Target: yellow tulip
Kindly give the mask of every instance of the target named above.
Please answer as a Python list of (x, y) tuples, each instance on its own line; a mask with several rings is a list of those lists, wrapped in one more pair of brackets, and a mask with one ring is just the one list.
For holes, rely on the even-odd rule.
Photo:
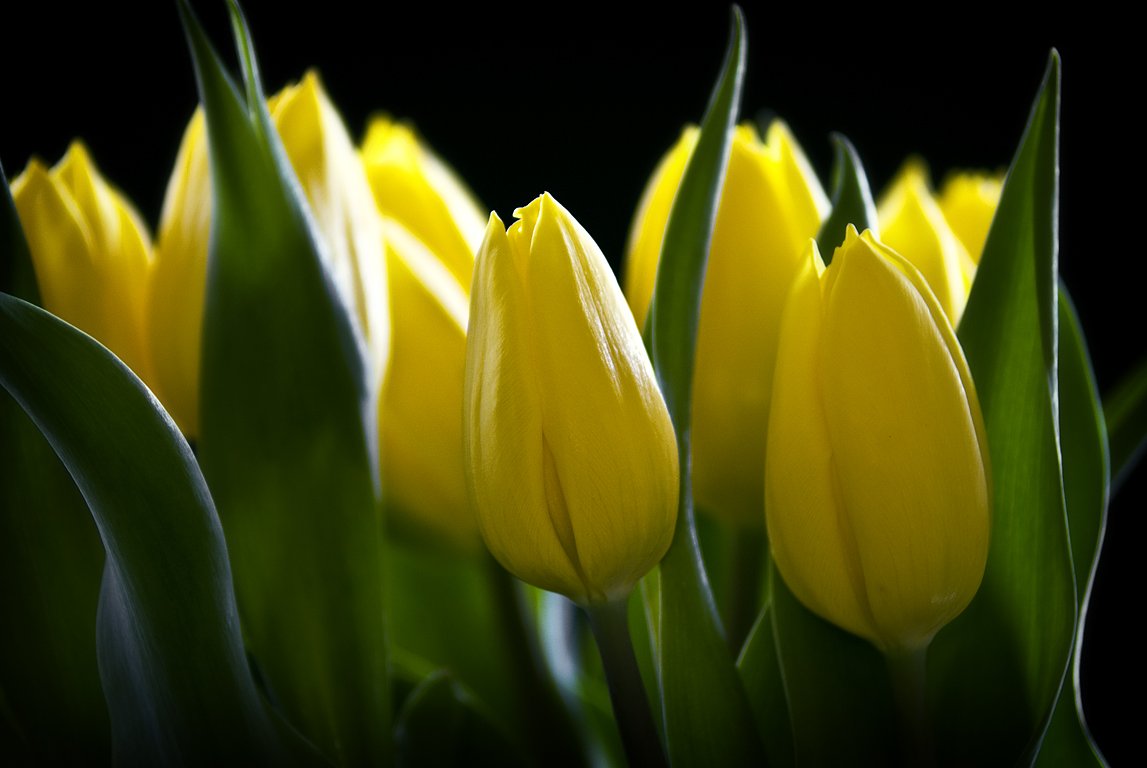
[(989, 228), (1000, 198), (1003, 182), (1003, 173), (989, 174), (977, 172), (962, 172), (950, 176), (942, 188), (938, 202), (950, 227), (965, 247), (974, 263), (979, 264)]
[(670, 419), (638, 331), (606, 260), (588, 233), (547, 193), (514, 212), (519, 220), (506, 231), (496, 214), (492, 214), (476, 262), (467, 345), (463, 432), (470, 494), (483, 538), (492, 554), (516, 577), (584, 604), (611, 602), (621, 598), (663, 557), (673, 537), (679, 481), (676, 442)]
[(400, 222), (429, 248), (463, 286), (468, 290), (473, 269), (474, 257), (485, 227), (484, 217), (471, 195), (454, 173), (427, 148), (409, 127), (381, 116), (370, 121), (362, 150), (362, 155), (376, 203), (383, 214)]
[(982, 580), (988, 549), (991, 495), (986, 437), (973, 381), (952, 326), (920, 272), (901, 256), (872, 237), (850, 228), (827, 270), (811, 243), (785, 311), (778, 354), (766, 466), (767, 526), (776, 565), (789, 588), (810, 610), (892, 654), (919, 650), (970, 603)]
[(385, 220), (392, 331), (391, 353), (379, 416), (383, 486), (387, 507), (395, 524), (439, 542), (448, 542), (462, 550), (481, 546), (476, 520), (470, 508), (466, 489), (462, 434), (463, 384), (469, 302), (469, 279), (463, 286), (428, 247), (399, 223)]
[(926, 168), (920, 160), (910, 160), (905, 164), (879, 202), (877, 208), (881, 242), (903, 255), (924, 275), (953, 326), (958, 325), (968, 298), (975, 271), (975, 264), (967, 249), (953, 231), (932, 194)]
[[(699, 507), (741, 524), (760, 525), (767, 427), (778, 332), (785, 296), (800, 266), (807, 238), (815, 236), (828, 209), (828, 201), (795, 140), (782, 122), (775, 121), (762, 144), (754, 129), (745, 125), (736, 129), (715, 225), (702, 296), (693, 387), (692, 451), (694, 494)], [(666, 221), (686, 164), (696, 143), (697, 131), (690, 127), (661, 163), (647, 187), (631, 232), (625, 290), (636, 320), (643, 325), (648, 313)]]
[(12, 194), (29, 246), (43, 307), (102, 342), (147, 383), (152, 379), (144, 337), (146, 292), (152, 263), (151, 246), (147, 231), (131, 204), (103, 178), (82, 143), (74, 142), (58, 165), (50, 170), (34, 158), (12, 185)]
[[(321, 237), (333, 281), (359, 325), (367, 344), (368, 364), (375, 382), (380, 383), (387, 355), (389, 333), (382, 225), (357, 151), (316, 75), (311, 71), (296, 85), (289, 86), (269, 100), (273, 121), (306, 197)], [(197, 112), (186, 131), (164, 204), (149, 304), (151, 353), (155, 362), (157, 394), (184, 431), (191, 437), (198, 431), (198, 375), (211, 213), (211, 189), (209, 160), (203, 116)]]

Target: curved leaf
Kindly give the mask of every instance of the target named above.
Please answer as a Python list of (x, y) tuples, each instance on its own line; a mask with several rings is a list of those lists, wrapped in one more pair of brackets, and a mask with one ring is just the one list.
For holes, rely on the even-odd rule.
[(230, 7), (247, 90), (243, 99), (184, 1), (180, 4), (208, 127), (214, 206), (203, 335), (200, 460), (218, 504), (235, 564), (236, 588), (250, 648), (287, 717), (338, 763), (385, 763), (390, 752), (390, 718), (384, 609), (381, 526), (376, 477), (375, 393), (367, 381), (357, 330), (335, 291), (322, 257), (308, 208), (267, 112), (249, 35), (236, 3)]
[(832, 172), (832, 209), (817, 235), (817, 246), (826, 266), (830, 264), (835, 250), (843, 241), (847, 225), (853, 224), (859, 232), (869, 229), (877, 234), (877, 219), (875, 206), (865, 170), (855, 148), (847, 137), (835, 132), (831, 137), (834, 148), (834, 158)]
[(133, 764), (191, 764), (286, 763), (308, 756), (301, 742), (294, 742), (264, 707), (249, 670), (240, 636), (226, 546), (209, 492), (186, 442), (143, 384), (118, 359), (91, 338), (36, 307), (0, 293), (0, 382), (28, 413), (61, 458), (89, 506), (107, 554), (98, 615), (99, 670), (111, 718), (114, 754), (118, 762)]
[(1059, 58), (1053, 51), (1027, 127), (1004, 185), (959, 333), (978, 392), (987, 432), (993, 485), (993, 521), (988, 562), (980, 590), (968, 609), (937, 636), (930, 651), (928, 671), (940, 754), (956, 763), (1007, 764), (1032, 761), (1047, 727), (1070, 659), (1076, 622), (1076, 601), (1059, 450), (1057, 347), (1058, 154)]
[[(103, 547), (82, 496), (46, 439), (21, 408), (6, 392), (0, 392), (0, 585), (0, 626), (11, 629), (0, 636), (0, 687), (8, 701), (0, 717), (0, 753), (15, 761), (42, 764), (107, 762), (111, 756), (110, 727), (96, 660), (95, 618), (104, 559)], [(39, 292), (30, 255), (4, 173), (0, 167), (0, 290), (38, 304)]]
[(1147, 360), (1144, 360), (1126, 377), (1104, 401), (1103, 407), (1106, 419), (1106, 427), (1110, 441), (1112, 479), (1112, 492), (1116, 491), (1147, 450)]
[[(748, 636), (738, 659), (738, 668), (756, 718), (758, 731), (763, 737), (769, 766), (795, 766), (795, 759), (791, 719), (780, 667), (773, 617), (774, 610), (771, 602), (766, 602)], [(771, 594), (771, 582), (766, 588), (766, 594)]]
[(651, 357), (676, 431), (681, 474), (679, 511), (673, 544), (661, 564), (661, 598), (657, 661), (669, 758), (674, 765), (739, 764), (759, 760), (763, 749), (753, 726), (751, 711), (724, 637), (706, 579), (695, 529), (689, 467), (692, 375), (701, 290), (716, 211), (729, 154), (731, 134), (739, 108), (745, 56), (745, 38), (741, 11), (734, 6), (731, 38), (724, 66), (703, 120), (697, 145), (684, 172), (666, 227), (651, 310)]

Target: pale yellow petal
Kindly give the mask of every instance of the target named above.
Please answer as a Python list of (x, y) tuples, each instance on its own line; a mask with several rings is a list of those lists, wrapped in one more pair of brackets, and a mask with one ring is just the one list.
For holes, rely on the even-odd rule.
[(998, 205), (1002, 189), (1003, 175), (965, 172), (951, 175), (944, 185), (939, 197), (939, 205), (950, 227), (965, 247), (974, 263), (978, 265), (993, 216)]

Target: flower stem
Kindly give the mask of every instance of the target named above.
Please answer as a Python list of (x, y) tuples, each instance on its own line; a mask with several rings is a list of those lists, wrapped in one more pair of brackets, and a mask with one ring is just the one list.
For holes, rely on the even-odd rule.
[(536, 635), (531, 629), (528, 610), (514, 578), (492, 558), (487, 558), (487, 573), (495, 610), (504, 633), (505, 650), (514, 673), (512, 681), (515, 707), (523, 725), (522, 729), (534, 763), (547, 766), (584, 766), (583, 750), (569, 713), (562, 701), (555, 683), (546, 670)]
[(629, 765), (634, 766), (667, 767), (668, 763), (653, 719), (631, 641), (628, 623), (627, 601), (622, 599), (613, 602), (594, 604), (585, 607), (601, 655), (615, 717)]
[(935, 765), (926, 695), (926, 660), (927, 646), (916, 650), (891, 652), (886, 654), (900, 726), (902, 754), (904, 765), (909, 768), (930, 768)]

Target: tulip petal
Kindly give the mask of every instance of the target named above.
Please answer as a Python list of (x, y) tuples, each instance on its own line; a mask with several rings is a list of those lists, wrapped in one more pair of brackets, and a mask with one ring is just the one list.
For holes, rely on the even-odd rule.
[(978, 265), (995, 211), (999, 203), (1003, 182), (1002, 174), (959, 173), (952, 176), (946, 181), (938, 199), (938, 203), (949, 226), (965, 247), (972, 261)]
[(590, 591), (568, 556), (548, 511), (548, 500), (541, 479), (545, 473), (541, 401), (535, 374), (537, 366), (528, 334), (533, 324), (522, 279), (505, 228), (496, 214), (492, 214), (476, 263), (467, 347), (463, 434), (469, 460), (467, 467), (470, 494), (484, 540), (493, 555), (512, 573), (533, 585), (585, 601)]
[(823, 370), (823, 398), (843, 509), (856, 542), (867, 598), (883, 648), (913, 649), (926, 645), (936, 631), (962, 611), (978, 588), (987, 558), (989, 497), (981, 428), (970, 404), (966, 363), (951, 352), (954, 337), (933, 297), (905, 273), (912, 267), (881, 254), (870, 237), (859, 245), (854, 230), (846, 241), (834, 282), (827, 284), (823, 355), (834, 362)]

